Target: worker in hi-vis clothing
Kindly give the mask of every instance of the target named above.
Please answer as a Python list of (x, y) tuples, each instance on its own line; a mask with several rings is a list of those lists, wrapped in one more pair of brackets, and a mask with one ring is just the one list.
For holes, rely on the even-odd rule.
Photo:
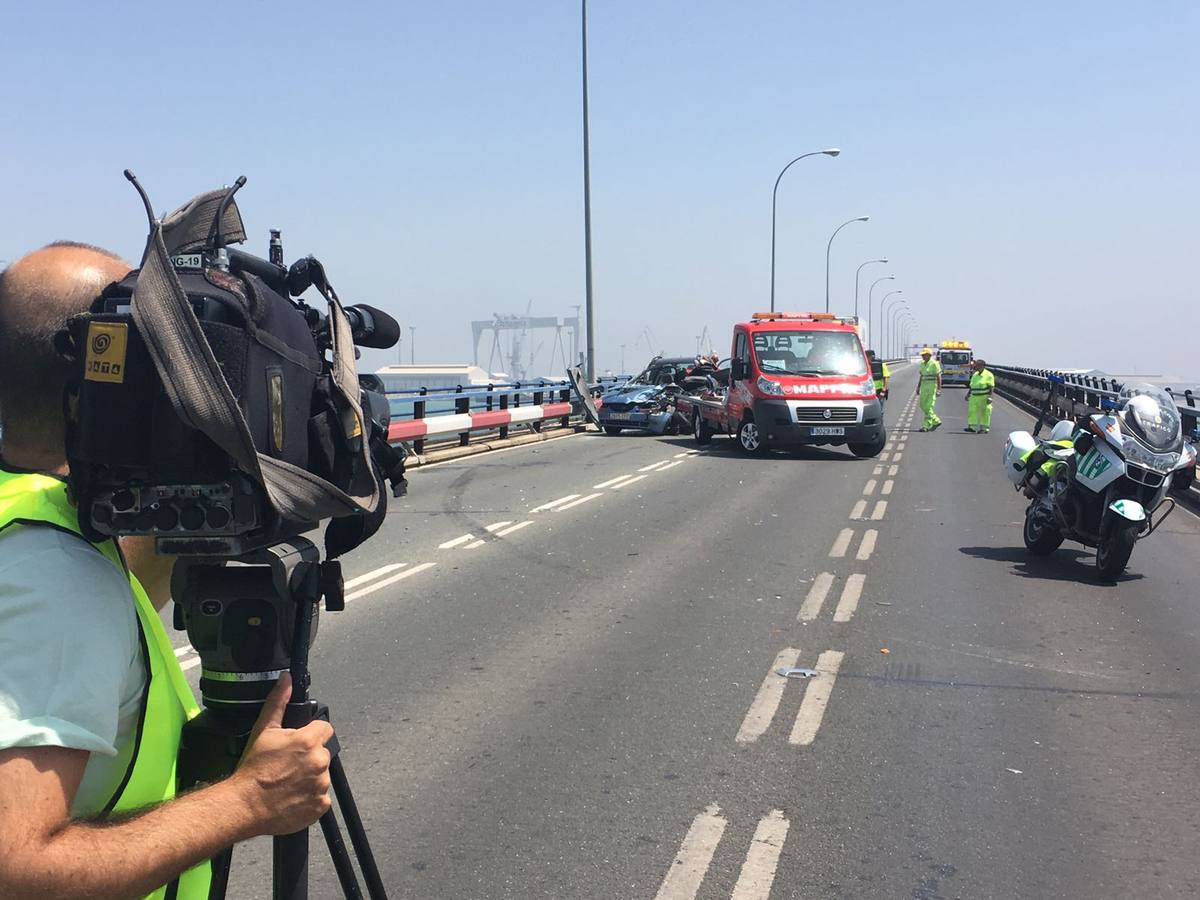
[(933, 359), (931, 349), (927, 347), (921, 350), (922, 361), (919, 367), (919, 377), (917, 391), (924, 416), (921, 432), (931, 432), (943, 424), (935, 411), (936, 398), (942, 394), (942, 370), (939, 362)]
[(985, 360), (976, 358), (972, 361), (973, 371), (969, 384), (966, 398), (968, 403), (968, 417), (967, 432), (986, 433), (990, 430), (990, 422), (992, 410), (992, 395), (995, 385), (995, 375), (987, 369)]

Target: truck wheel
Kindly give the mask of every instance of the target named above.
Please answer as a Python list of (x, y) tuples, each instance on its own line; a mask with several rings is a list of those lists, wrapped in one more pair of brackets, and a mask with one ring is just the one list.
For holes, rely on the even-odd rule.
[(759, 456), (765, 453), (766, 447), (761, 433), (753, 419), (746, 419), (741, 423), (737, 434), (738, 446), (745, 455), (752, 456)]
[(697, 444), (704, 445), (710, 443), (712, 438), (712, 433), (707, 424), (698, 411), (693, 414), (692, 429), (693, 435)]
[(863, 458), (873, 458), (878, 456), (882, 452), (887, 440), (887, 434), (886, 429), (881, 428), (879, 436), (875, 441), (867, 443), (849, 443), (849, 448), (856, 457)]
[(1115, 582), (1124, 571), (1127, 565), (1137, 538), (1137, 525), (1114, 527), (1107, 538), (1103, 539), (1098, 546), (1096, 560), (1098, 572), (1101, 579), (1107, 582)]
[(615, 426), (604, 426), (604, 432), (608, 435), (613, 436), (618, 435), (622, 431), (621, 427)]

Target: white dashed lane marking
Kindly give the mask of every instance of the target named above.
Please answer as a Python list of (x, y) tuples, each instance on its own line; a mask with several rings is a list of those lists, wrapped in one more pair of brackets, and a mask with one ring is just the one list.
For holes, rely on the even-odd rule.
[(611, 487), (613, 490), (617, 490), (625, 488), (648, 477), (649, 476), (643, 474), (630, 477), (629, 479)]
[(888, 501), (882, 500), (876, 502), (875, 507), (871, 515), (871, 520), (876, 521), (882, 520), (887, 509)]
[(474, 534), (466, 534), (439, 544), (438, 549), (442, 550), (451, 549), (474, 540)]
[(570, 494), (565, 496), (541, 505), (532, 509), (531, 512), (534, 513), (551, 510), (558, 506), (569, 502), (581, 496), (577, 494)]
[(852, 574), (847, 579), (833, 617), (835, 623), (849, 622), (857, 608), (862, 594), (866, 576), (862, 574)]
[(602, 493), (592, 493), (556, 507), (554, 512), (562, 512), (602, 496)]
[(894, 481), (888, 478), (884, 483), (881, 491), (882, 495), (886, 496), (891, 494), (893, 490), (894, 486)]
[(731, 896), (731, 900), (768, 900), (782, 850), (790, 825), (782, 811), (775, 809), (759, 822), (746, 858)]
[(850, 514), (850, 519), (861, 519), (864, 517), (867, 504), (867, 501), (859, 499), (855, 504)]
[(722, 817), (718, 806), (713, 804), (695, 818), (656, 896), (656, 900), (694, 900), (703, 881), (727, 824), (726, 819)]
[(757, 741), (770, 725), (776, 713), (788, 680), (776, 672), (781, 668), (793, 668), (799, 659), (800, 649), (786, 648), (777, 655), (758, 691), (740, 727), (735, 739), (739, 743), (751, 743)]
[(532, 520), (525, 520), (495, 532), (495, 537), (503, 537), (521, 529), (529, 525), (533, 524)]
[(810, 746), (815, 739), (830, 699), (840, 664), (844, 656), (842, 652), (829, 650), (821, 653), (817, 663), (818, 674), (809, 681), (800, 709), (789, 739), (789, 743), (800, 746)]
[(877, 486), (877, 480), (873, 478), (867, 481), (864, 487), (863, 494), (869, 496), (873, 494)]
[(860, 561), (865, 561), (869, 559), (875, 548), (878, 535), (877, 529), (868, 529), (865, 533), (856, 555), (856, 559)]
[(844, 557), (853, 538), (854, 533), (853, 529), (847, 528), (843, 528), (839, 534), (829, 554), (833, 558), (840, 558)]
[(798, 621), (811, 621), (817, 617), (834, 581), (834, 575), (830, 573), (821, 573), (815, 579), (804, 602), (803, 602), (797, 617)]
[(593, 485), (593, 490), (600, 490), (615, 486), (634, 477), (633, 475), (623, 475), (618, 477)]

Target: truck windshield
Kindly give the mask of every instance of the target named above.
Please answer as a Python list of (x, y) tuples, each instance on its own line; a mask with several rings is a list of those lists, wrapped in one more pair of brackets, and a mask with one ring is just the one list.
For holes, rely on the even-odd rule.
[(958, 351), (942, 351), (939, 358), (942, 365), (951, 365), (958, 366), (970, 363), (972, 356), (971, 351), (956, 350)]
[(868, 373), (865, 357), (857, 336), (849, 332), (801, 331), (769, 331), (754, 333), (753, 338), (754, 351), (760, 370), (764, 373), (799, 375), (860, 376)]

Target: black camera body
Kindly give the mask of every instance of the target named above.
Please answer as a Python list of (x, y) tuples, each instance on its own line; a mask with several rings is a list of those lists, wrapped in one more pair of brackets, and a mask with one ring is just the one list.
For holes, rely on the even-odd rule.
[[(304, 486), (318, 483), (346, 501), (390, 477), (395, 494), (403, 488), (403, 452), (387, 445), (388, 406), (385, 397), (372, 397), (356, 382), (357, 411), (335, 383), (336, 355), (329, 359), (334, 340), (329, 318), (289, 295), (303, 293), (317, 278), (327, 298), (332, 294), (319, 263), (308, 257), (286, 270), (278, 231), (272, 231), (269, 260), (227, 248), (222, 230), (238, 183), (232, 191), (201, 196), (172, 216), (217, 210), (208, 239), (166, 252), (161, 223), (152, 220), (151, 241), (142, 268), (106, 288), (87, 314), (73, 318), (59, 336), (60, 350), (75, 366), (66, 397), (67, 447), (71, 486), (84, 535), (95, 542), (119, 535), (154, 535), (163, 554), (231, 559), (294, 537), (318, 526), (315, 503), (283, 503), (264, 478), (268, 468)], [(176, 319), (193, 328), (191, 355), (169, 349), (187, 345), (176, 336), (147, 335), (139, 328), (133, 299), (142, 278), (159, 287), (153, 302), (186, 305), (191, 312)], [(236, 433), (250, 450), (240, 465), (207, 425), (208, 406), (220, 414), (220, 403), (185, 408), (178, 398), (187, 385), (208, 378), (211, 396), (234, 398)], [(352, 325), (345, 337), (379, 347), (375, 326), (392, 345), (399, 336), (394, 320), (368, 307), (344, 310), (332, 295), (331, 308)], [(376, 521), (340, 523), (338, 552), (353, 547), (376, 529), (384, 511), (347, 502), (332, 515)], [(387, 508), (382, 490), (377, 507)]]

